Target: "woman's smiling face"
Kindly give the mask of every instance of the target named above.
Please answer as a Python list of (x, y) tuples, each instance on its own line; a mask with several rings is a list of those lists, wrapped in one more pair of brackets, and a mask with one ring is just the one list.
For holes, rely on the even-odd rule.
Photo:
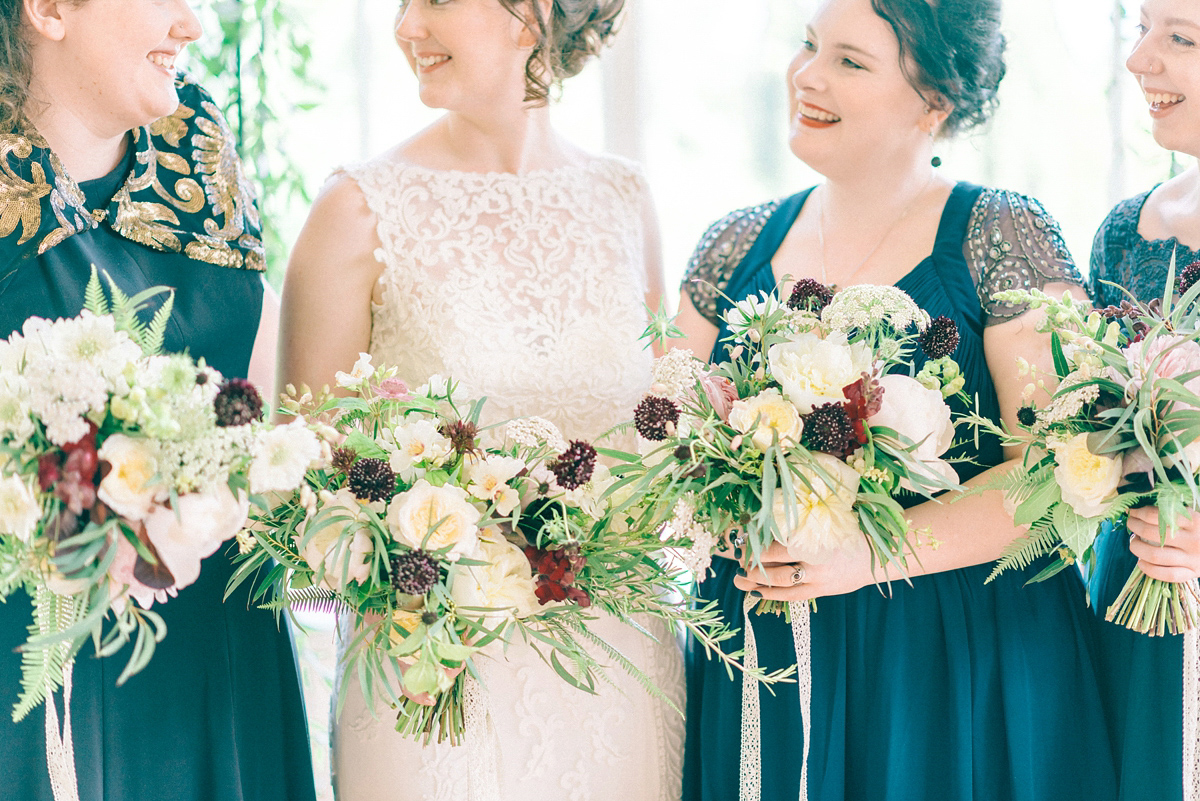
[(1200, 92), (1200, 7), (1191, 0), (1147, 0), (1142, 5), (1138, 40), (1126, 63), (1129, 70), (1137, 79), (1149, 106), (1154, 138), (1164, 148), (1200, 157)]

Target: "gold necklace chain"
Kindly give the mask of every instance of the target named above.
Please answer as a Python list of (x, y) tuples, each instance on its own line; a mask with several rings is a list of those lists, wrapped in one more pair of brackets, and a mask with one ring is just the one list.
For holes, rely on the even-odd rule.
[[(926, 184), (914, 196), (905, 207), (903, 212), (888, 228), (871, 251), (844, 279), (847, 284), (871, 259), (879, 250), (893, 232), (908, 215), (919, 199), (932, 185), (937, 175), (931, 171), (930, 177)], [(827, 273), (825, 239), (824, 235), (825, 219), (826, 194), (822, 193), (818, 215), (818, 237), (821, 259), (821, 279), (823, 284), (828, 284)]]

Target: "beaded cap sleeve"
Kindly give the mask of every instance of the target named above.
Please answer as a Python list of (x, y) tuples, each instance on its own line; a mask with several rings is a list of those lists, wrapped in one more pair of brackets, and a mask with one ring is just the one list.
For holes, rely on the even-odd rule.
[(753, 246), (763, 228), (779, 206), (780, 201), (776, 200), (734, 211), (712, 225), (703, 236), (689, 261), (682, 285), (682, 289), (700, 314), (715, 325), (719, 325), (719, 300), (734, 272)]
[(1002, 303), (992, 299), (995, 292), (1015, 289), (1041, 289), (1050, 283), (1083, 284), (1083, 280), (1067, 248), (1058, 224), (1035, 199), (1008, 190), (984, 189), (975, 204), (970, 217), (963, 252), (977, 289), (987, 325), (1001, 324), (1026, 312), (1026, 306)]

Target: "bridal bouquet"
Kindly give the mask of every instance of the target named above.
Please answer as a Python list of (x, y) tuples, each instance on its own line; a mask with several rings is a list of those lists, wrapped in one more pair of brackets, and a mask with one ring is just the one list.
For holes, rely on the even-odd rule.
[[(79, 317), (52, 321), (32, 317), (0, 347), (0, 599), (24, 586), (34, 599), (34, 621), (23, 647), (22, 691), (12, 717), (18, 721), (69, 680), (73, 659), (87, 638), (95, 640), (97, 656), (111, 656), (132, 640), (133, 647), (118, 684), (145, 667), (167, 628), (153, 608), (196, 580), (203, 560), (236, 534), (246, 522), (250, 493), (293, 489), (321, 448), (315, 436), (303, 429), (271, 429), (258, 422), (262, 404), (254, 387), (239, 378), (226, 380), (215, 370), (184, 355), (159, 355), (173, 300), (169, 297), (147, 326), (136, 316), (146, 301), (164, 290), (152, 289), (130, 298), (110, 283), (111, 305), (94, 270)], [(292, 462), (279, 461), (285, 451)]]
[[(1067, 295), (1058, 300), (1039, 292), (1011, 291), (997, 297), (1046, 309), (1054, 361), (1054, 374), (1039, 379), (1054, 395), (1043, 409), (1029, 404), (1018, 411), (1019, 431), (1011, 433), (980, 419), (1008, 444), (1025, 446), (1024, 463), (998, 483), (1015, 513), (1015, 522), (1030, 530), (1006, 549), (993, 574), (1012, 568), (1025, 568), (1049, 554), (1052, 562), (1031, 580), (1042, 580), (1077, 561), (1092, 562), (1095, 538), (1103, 522), (1121, 523), (1131, 507), (1153, 504), (1160, 510), (1160, 535), (1165, 542), (1181, 517), (1200, 509), (1200, 489), (1196, 483), (1200, 460), (1200, 311), (1194, 303), (1200, 294), (1200, 263), (1185, 268), (1177, 284), (1173, 262), (1164, 298), (1144, 305), (1133, 299), (1099, 312)], [(1196, 582), (1172, 583), (1151, 579), (1136, 568), (1105, 617), (1139, 632), (1155, 635), (1182, 633), (1200, 626), (1200, 591)], [(1183, 297), (1174, 301), (1175, 288)]]
[[(706, 572), (720, 532), (742, 529), (750, 560), (756, 561), (776, 541), (814, 561), (866, 539), (875, 565), (904, 572), (912, 532), (896, 493), (904, 489), (926, 497), (957, 486), (956, 473), (942, 457), (953, 442), (954, 424), (946, 398), (960, 392), (965, 381), (952, 357), (960, 338), (954, 323), (944, 316), (932, 321), (905, 293), (890, 286), (854, 286), (835, 293), (812, 279), (799, 281), (785, 304), (770, 294), (736, 303), (726, 315), (732, 334), (728, 361), (714, 367), (677, 349), (656, 360), (654, 386), (636, 409), (635, 424), (643, 443), (644, 459), (616, 470), (626, 491), (639, 500), (628, 507), (641, 509), (638, 525), (653, 527), (666, 521), (693, 545), (684, 558), (697, 576)], [(930, 361), (917, 373), (912, 359), (918, 346)]]
[(329, 463), (309, 472), (303, 488), (283, 498), (251, 528), (234, 585), (266, 570), (258, 595), (274, 609), (331, 608), (351, 614), (355, 632), (345, 651), (345, 671), (356, 674), (371, 708), (380, 696), (398, 711), (397, 731), (416, 739), (459, 742), (464, 732), (469, 675), (478, 676), (475, 659), (496, 654), (518, 639), (534, 647), (563, 680), (590, 692), (604, 676), (601, 658), (628, 671), (653, 695), (666, 698), (638, 668), (587, 627), (596, 608), (640, 628), (637, 618), (651, 617), (681, 625), (710, 647), (732, 635), (714, 609), (691, 610), (678, 603), (678, 578), (656, 560), (665, 544), (630, 530), (627, 515), (613, 515), (610, 474), (587, 441), (565, 441), (554, 425), (535, 416), (484, 429), (479, 422), (484, 401), (462, 398), (454, 383), (438, 377), (411, 392), (390, 368), (376, 368), (365, 353), (350, 373), (338, 373), (338, 384), (353, 394), (342, 398), (289, 397), (284, 410), (311, 418), (332, 451)]

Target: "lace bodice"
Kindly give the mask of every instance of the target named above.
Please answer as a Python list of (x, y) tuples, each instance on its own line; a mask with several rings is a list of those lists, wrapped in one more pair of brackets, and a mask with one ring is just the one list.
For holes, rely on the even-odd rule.
[(358, 183), (378, 220), (381, 302), (374, 305), (371, 350), (377, 364), (396, 364), (403, 379), (417, 386), (435, 373), (455, 378), (468, 396), (487, 396), (486, 414), (492, 421), (536, 413), (553, 421), (569, 436), (592, 438), (628, 417), (650, 380), (651, 355), (637, 339), (645, 326), (645, 283), (642, 210), (646, 189), (639, 168), (617, 158), (596, 158), (583, 165), (517, 175), (433, 171), (385, 157), (345, 171)]

